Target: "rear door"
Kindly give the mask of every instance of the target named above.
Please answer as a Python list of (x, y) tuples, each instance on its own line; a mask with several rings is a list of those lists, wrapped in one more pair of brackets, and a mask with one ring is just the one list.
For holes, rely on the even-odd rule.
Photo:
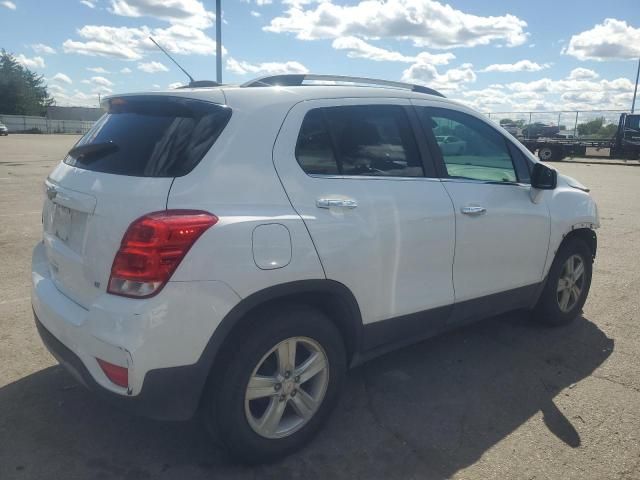
[[(305, 221), (323, 265), (327, 278), (341, 282), (353, 292), (358, 302), (365, 324), (426, 310), (442, 313), (420, 323), (420, 319), (409, 326), (424, 331), (441, 322), (445, 315), (437, 307), (448, 306), (454, 301), (451, 274), (454, 246), (454, 220), (451, 202), (439, 180), (433, 178), (432, 165), (423, 166), (423, 149), (412, 128), (418, 123), (407, 99), (375, 99), (308, 100), (294, 106), (285, 120), (274, 147), (275, 166), (293, 206)], [(388, 330), (390, 337), (402, 331), (401, 325), (394, 323), (397, 328)]]
[(113, 260), (127, 227), (136, 219), (145, 214), (166, 209), (167, 198), (172, 181), (177, 176), (185, 175), (203, 158), (228, 120), (230, 113), (225, 107), (211, 103), (175, 97), (150, 96), (112, 98), (108, 103), (107, 112), (76, 145), (48, 177), (45, 184), (46, 194), (43, 216), (43, 237), (52, 278), (59, 290), (80, 305), (88, 307), (97, 296), (105, 292)]
[[(441, 103), (434, 104), (427, 101), (412, 100), (428, 137), (439, 159), (443, 183), (454, 204), (456, 219), (456, 244), (453, 274), (456, 303), (502, 292), (513, 291), (508, 300), (518, 301), (521, 293), (525, 299), (532, 288), (541, 282), (549, 243), (550, 229), (550, 217), (546, 202), (535, 203), (531, 200), (529, 174), (525, 159), (517, 156), (518, 148), (489, 123), (469, 112), (441, 107)], [(453, 151), (448, 149), (437, 140), (446, 135), (454, 135), (464, 147)]]

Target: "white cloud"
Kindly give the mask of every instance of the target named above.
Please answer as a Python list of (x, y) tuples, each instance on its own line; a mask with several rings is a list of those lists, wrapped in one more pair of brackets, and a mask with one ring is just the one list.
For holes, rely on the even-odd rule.
[(40, 69), (45, 68), (45, 63), (42, 57), (38, 56), (31, 58), (26, 57), (24, 54), (20, 54), (15, 57), (17, 61), (25, 67), (29, 69)]
[(511, 64), (492, 64), (479, 71), (484, 72), (534, 72), (542, 70), (550, 67), (550, 63), (539, 64), (535, 62), (528, 60), (521, 60)]
[(573, 56), (581, 60), (594, 60), (601, 61), (617, 59), (637, 59), (640, 55), (640, 28), (634, 28), (625, 21), (608, 18), (601, 24), (596, 25), (591, 29), (572, 36), (567, 47), (561, 53)]
[(150, 61), (152, 62), (140, 63), (138, 64), (137, 68), (142, 71), (149, 73), (165, 72), (170, 70), (163, 64), (155, 61)]
[(184, 86), (184, 83), (182, 82), (172, 82), (174, 83), (170, 83), (168, 86), (169, 89), (175, 89)]
[(70, 93), (61, 87), (55, 85), (48, 87), (48, 88), (58, 106), (83, 106), (98, 107), (98, 98), (97, 94), (88, 94), (77, 89)]
[(96, 5), (95, 1), (89, 0), (80, 0), (80, 3), (88, 7), (89, 8), (93, 9), (97, 6)]
[(432, 0), (362, 0), (354, 5), (336, 5), (330, 0), (306, 7), (307, 2), (302, 1), (290, 2), (290, 8), (281, 16), (274, 18), (264, 30), (277, 33), (294, 33), (298, 39), (308, 40), (349, 36), (358, 36), (364, 38), (387, 38), (410, 40), (417, 46), (436, 48), (470, 47), (478, 45), (485, 45), (496, 42), (510, 46), (520, 45), (526, 41), (527, 34), (524, 30), (526, 22), (515, 16), (508, 14), (501, 16), (478, 16), (457, 10), (448, 5)]
[(110, 74), (111, 72), (102, 67), (87, 67), (86, 70), (89, 71), (96, 73), (105, 74)]
[(50, 46), (40, 43), (36, 43), (38, 44), (32, 44), (31, 47), (36, 53), (45, 54), (55, 54), (56, 50)]
[(250, 73), (257, 75), (273, 75), (289, 73), (308, 73), (309, 71), (305, 66), (300, 63), (295, 61), (279, 62), (267, 62), (256, 64), (252, 64), (245, 61), (238, 61), (230, 57), (227, 60), (226, 65), (226, 69), (231, 72), (238, 75), (245, 75)]
[[(159, 44), (171, 53), (182, 54), (215, 55), (216, 42), (199, 29), (184, 25), (173, 25), (167, 28), (150, 28), (146, 26), (136, 27), (119, 27), (88, 25), (78, 30), (78, 34), (85, 41), (66, 40), (63, 44), (64, 52), (69, 53), (76, 53), (85, 55), (110, 57), (131, 60), (138, 60), (142, 58), (145, 52), (152, 51), (157, 52), (157, 47), (149, 40), (149, 36), (153, 36)], [(223, 55), (227, 51), (223, 48)]]
[(110, 11), (117, 15), (131, 17), (150, 17), (166, 21), (175, 24), (183, 24), (198, 28), (207, 28), (212, 25), (215, 15), (206, 9), (201, 1), (193, 0), (111, 0), (111, 6)]
[(120, 73), (124, 74), (128, 74), (132, 73), (132, 70), (130, 68), (126, 67), (125, 67), (120, 70)]
[(632, 82), (626, 78), (607, 79), (597, 80), (598, 76), (594, 71), (586, 69), (574, 69), (567, 77), (559, 79), (543, 78), (527, 82), (514, 82), (503, 84), (496, 84), (482, 90), (467, 90), (455, 92), (463, 101), (482, 111), (504, 111), (509, 112), (545, 110), (599, 110), (620, 109), (628, 109), (630, 104), (633, 86)]
[(445, 65), (455, 58), (455, 55), (451, 53), (433, 54), (427, 52), (423, 52), (415, 56), (408, 56), (395, 51), (389, 50), (372, 45), (359, 38), (352, 36), (346, 37), (339, 37), (332, 42), (332, 48), (339, 50), (347, 50), (347, 55), (351, 58), (363, 58), (378, 61), (393, 61), (410, 63), (420, 61), (421, 58), (425, 63), (429, 62), (435, 65)]
[(11, 1), (5, 0), (6, 1), (2, 1), (0, 4), (8, 9), (12, 10), (16, 10), (17, 9), (16, 4)]
[(402, 75), (402, 81), (415, 84), (421, 84), (439, 90), (447, 92), (461, 89), (466, 84), (475, 82), (477, 78), (473, 68), (472, 64), (466, 63), (454, 68), (448, 69), (444, 73), (440, 73), (434, 65), (428, 61), (419, 60), (404, 71)]
[(72, 81), (70, 77), (63, 73), (58, 72), (60, 73), (55, 74), (50, 80), (68, 84), (72, 84)]
[(47, 89), (49, 93), (54, 94), (63, 94), (66, 92), (65, 88), (57, 84), (52, 84), (47, 86)]
[(261, 13), (254, 10), (251, 10), (250, 13), (253, 17), (257, 17), (255, 18), (261, 17)]
[(567, 78), (575, 80), (595, 79), (599, 77), (598, 73), (590, 69), (580, 67), (572, 70)]
[(90, 78), (92, 79), (87, 80), (83, 80), (82, 83), (99, 86), (104, 87), (109, 87), (113, 86), (113, 82), (112, 82), (106, 78), (101, 76), (94, 76)]
[(161, 90), (161, 86), (157, 84), (152, 84), (151, 88), (155, 90)]
[(273, 0), (256, 0), (256, 5), (260, 6), (269, 5), (273, 3)]

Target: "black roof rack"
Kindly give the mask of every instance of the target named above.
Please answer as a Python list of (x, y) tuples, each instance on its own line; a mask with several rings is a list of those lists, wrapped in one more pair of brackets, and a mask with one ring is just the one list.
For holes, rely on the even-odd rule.
[(241, 85), (241, 87), (258, 87), (281, 86), (302, 86), (305, 81), (323, 82), (335, 82), (373, 85), (404, 89), (415, 92), (438, 96), (445, 98), (445, 96), (436, 90), (424, 86), (400, 82), (360, 77), (314, 74), (282, 74), (278, 75), (267, 76), (251, 80)]

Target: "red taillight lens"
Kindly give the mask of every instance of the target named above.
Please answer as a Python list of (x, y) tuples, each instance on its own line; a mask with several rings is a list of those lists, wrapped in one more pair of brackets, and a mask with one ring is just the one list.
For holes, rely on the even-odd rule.
[(128, 387), (128, 369), (125, 367), (118, 366), (97, 358), (96, 359), (99, 365), (109, 380), (113, 383), (119, 386), (124, 387)]
[(125, 234), (114, 260), (109, 281), (108, 292), (113, 294), (139, 298), (148, 297), (157, 294), (166, 283), (196, 240), (209, 228), (217, 223), (218, 219), (215, 215), (202, 211), (182, 210), (170, 210), (145, 215), (132, 223)]

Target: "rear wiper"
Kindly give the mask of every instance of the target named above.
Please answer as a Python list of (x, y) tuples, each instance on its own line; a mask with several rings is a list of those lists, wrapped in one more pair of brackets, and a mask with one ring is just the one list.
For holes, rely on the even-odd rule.
[(81, 156), (83, 161), (91, 157), (95, 159), (107, 154), (113, 153), (119, 150), (119, 148), (114, 142), (109, 142), (86, 144), (72, 148), (68, 153), (69, 156), (77, 159)]

